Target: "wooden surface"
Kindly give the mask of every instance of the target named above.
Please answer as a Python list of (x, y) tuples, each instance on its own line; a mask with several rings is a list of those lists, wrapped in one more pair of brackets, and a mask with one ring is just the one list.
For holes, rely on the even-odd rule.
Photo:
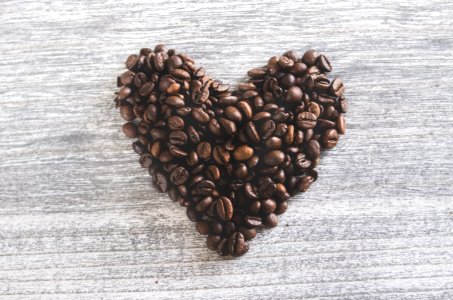
[[(268, 0), (245, 4), (240, 1), (126, 1), (62, 1), (2, 0), (0, 15), (0, 299), (340, 299), (453, 299), (453, 1), (311, 1)], [(205, 247), (204, 238), (196, 233), (184, 210), (151, 187), (149, 174), (140, 167), (127, 139), (120, 132), (121, 120), (111, 101), (116, 79), (128, 54), (160, 42), (188, 53), (213, 76), (234, 83), (243, 78), (248, 69), (265, 63), (269, 57), (289, 49), (304, 50), (314, 47), (330, 56), (336, 74), (345, 80), (350, 107), (347, 117), (348, 130), (338, 147), (323, 156), (317, 183), (308, 192), (293, 199), (277, 228), (263, 231), (251, 244), (250, 253), (238, 259), (222, 259)]]

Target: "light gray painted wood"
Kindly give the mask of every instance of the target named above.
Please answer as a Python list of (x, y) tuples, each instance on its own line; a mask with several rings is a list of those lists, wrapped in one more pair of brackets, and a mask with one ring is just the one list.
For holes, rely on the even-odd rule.
[[(240, 1), (126, 1), (58, 1), (2, 0), (0, 13), (0, 294), (2, 299), (217, 299), (453, 299), (453, 293), (453, 55), (453, 3), (449, 1), (309, 1), (267, 0), (244, 3)], [(208, 250), (181, 208), (150, 187), (148, 173), (140, 168), (127, 140), (120, 132), (121, 120), (111, 101), (116, 78), (127, 55), (145, 46), (152, 46), (160, 41), (188, 53), (213, 76), (234, 83), (243, 78), (247, 69), (264, 64), (268, 57), (292, 49), (302, 51), (312, 47), (321, 50), (331, 58), (335, 72), (345, 80), (350, 104), (347, 134), (336, 149), (323, 155), (318, 182), (306, 193), (294, 198), (277, 228), (263, 231), (251, 244), (250, 253), (238, 259), (223, 259)]]

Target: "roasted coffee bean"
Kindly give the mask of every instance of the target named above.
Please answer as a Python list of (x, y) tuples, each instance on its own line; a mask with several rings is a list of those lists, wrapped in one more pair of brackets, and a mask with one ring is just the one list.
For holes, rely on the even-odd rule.
[(170, 176), (170, 180), (173, 184), (178, 185), (184, 184), (187, 180), (189, 176), (189, 174), (187, 170), (183, 167), (177, 167), (171, 172)]
[(296, 86), (293, 86), (288, 89), (285, 100), (286, 100), (286, 102), (293, 104), (297, 104), (301, 102), (303, 97), (303, 93), (300, 87)]
[(278, 66), (284, 70), (290, 69), (294, 65), (294, 61), (290, 58), (286, 56), (282, 56), (278, 61)]
[(230, 152), (223, 147), (221, 146), (216, 146), (213, 150), (213, 157), (216, 163), (220, 164), (218, 165), (223, 165), (227, 164), (230, 160)]
[(265, 179), (259, 186), (259, 194), (264, 198), (270, 198), (275, 194), (276, 190), (276, 186), (274, 182), (269, 178)]
[(344, 88), (345, 89), (342, 81), (340, 78), (336, 78), (332, 81), (331, 86), (331, 92), (336, 96), (342, 96), (344, 92)]
[(315, 127), (317, 122), (317, 118), (316, 117), (313, 113), (307, 112), (301, 112), (297, 117), (297, 124), (299, 128), (306, 129), (310, 129)]
[(241, 122), (242, 120), (242, 116), (241, 112), (235, 107), (233, 106), (229, 106), (227, 107), (226, 107), (224, 112), (227, 117), (228, 118), (233, 121), (237, 122)]
[[(186, 144), (188, 138), (187, 137), (186, 133), (182, 131), (172, 131), (169, 136), (169, 142), (173, 145), (177, 145), (181, 146)], [(164, 137), (163, 133), (161, 134), (160, 135), (151, 133), (154, 139), (159, 139), (159, 138), (156, 137), (162, 137), (160, 139), (164, 139)], [(158, 131), (156, 130), (155, 130), (156, 132)]]
[(269, 165), (271, 166), (275, 166), (278, 165), (283, 162), (285, 156), (283, 152), (278, 150), (274, 150), (269, 152), (264, 156), (264, 162)]
[(307, 66), (311, 66), (315, 65), (318, 58), (318, 53), (314, 50), (309, 50), (305, 52), (302, 58), (302, 60)]
[(204, 160), (206, 160), (210, 158), (212, 149), (210, 143), (206, 142), (202, 142), (197, 145), (197, 151), (198, 157)]
[(203, 235), (207, 235), (210, 231), (210, 227), (208, 222), (204, 220), (201, 220), (196, 223), (196, 229), (199, 233)]
[(266, 75), (267, 71), (265, 68), (254, 68), (256, 69), (249, 70), (247, 73), (248, 76), (252, 78), (262, 78)]
[(130, 122), (123, 124), (122, 130), (125, 135), (130, 138), (134, 138), (137, 137), (138, 133), (138, 131), (137, 127), (134, 123)]
[(316, 140), (310, 140), (307, 145), (307, 157), (311, 160), (317, 159), (320, 155), (320, 152), (321, 148), (319, 142)]
[(210, 120), (210, 116), (201, 108), (195, 108), (193, 109), (192, 110), (192, 115), (194, 119), (200, 123), (208, 123)]
[(242, 145), (235, 149), (233, 153), (233, 157), (238, 161), (243, 161), (247, 160), (251, 157), (252, 157), (254, 152), (252, 148), (246, 145)]
[(257, 233), (255, 228), (241, 227), (240, 229), (239, 227), (239, 232), (243, 235), (245, 240), (250, 240), (254, 238), (255, 238)]
[(185, 127), (184, 126), (185, 123), (183, 119), (177, 116), (171, 116), (168, 121), (168, 125), (171, 130), (181, 130)]
[(274, 200), (270, 199), (266, 199), (261, 201), (261, 211), (264, 213), (269, 214), (274, 212), (277, 206), (277, 204)]
[(183, 98), (176, 95), (173, 95), (166, 98), (165, 103), (169, 105), (177, 108), (181, 108), (185, 106), (185, 103)]
[(229, 254), (228, 251), (228, 243), (226, 238), (223, 238), (218, 244), (217, 249), (217, 253), (222, 256), (227, 256)]
[(245, 242), (245, 239), (242, 233), (238, 232), (234, 232), (236, 233), (231, 234), (228, 239), (228, 250), (231, 255), (236, 256), (240, 256), (244, 254), (248, 251), (249, 248), (247, 242)]
[(226, 132), (227, 134), (231, 135), (235, 133), (236, 133), (237, 129), (236, 128), (236, 124), (232, 121), (223, 117), (219, 119), (219, 122), (222, 127)]
[(276, 137), (271, 137), (264, 142), (266, 147), (270, 150), (274, 150), (281, 149), (282, 144), (282, 140), (280, 138)]
[(338, 133), (341, 134), (345, 134), (346, 129), (346, 125), (343, 113), (340, 113), (337, 119), (336, 124), (336, 128)]
[(207, 240), (207, 247), (211, 250), (216, 251), (219, 244), (222, 239), (221, 239), (220, 235), (208, 235)]
[(318, 58), (318, 65), (323, 71), (328, 72), (332, 71), (332, 68), (330, 62), (325, 55), (321, 54)]
[(324, 148), (328, 149), (332, 149), (333, 148), (337, 145), (339, 137), (338, 132), (334, 129), (329, 129), (325, 131), (322, 137), (322, 141)]
[(135, 119), (136, 117), (133, 111), (133, 109), (132, 105), (128, 104), (125, 104), (120, 107), (120, 113), (123, 118), (128, 121), (131, 121)]
[(252, 216), (248, 216), (244, 217), (244, 224), (249, 227), (257, 227), (261, 225), (262, 223), (262, 219), (260, 217)]
[(175, 146), (170, 146), (169, 148), (169, 152), (175, 157), (180, 158), (184, 158), (188, 156), (188, 153), (185, 151)]
[(195, 209), (197, 212), (202, 213), (209, 209), (214, 202), (213, 198), (209, 196), (204, 198), (200, 201), (199, 201), (195, 207)]
[(260, 137), (253, 122), (248, 122), (246, 125), (245, 130), (248, 136), (252, 142), (257, 143), (260, 141)]
[(216, 204), (216, 208), (217, 214), (222, 220), (227, 221), (231, 220), (231, 219), (233, 215), (233, 205), (230, 199), (226, 197), (222, 196), (217, 200)]
[(252, 118), (252, 114), (253, 112), (251, 106), (245, 101), (239, 101), (237, 105), (240, 110), (241, 110), (243, 114), (246, 118), (246, 119), (250, 119)]
[(168, 183), (165, 175), (161, 172), (158, 171), (154, 173), (154, 181), (157, 187), (160, 192), (167, 192), (168, 188)]
[(278, 218), (275, 213), (271, 213), (263, 218), (263, 224), (269, 227), (274, 227), (278, 225)]
[(220, 171), (218, 167), (214, 165), (211, 165), (207, 167), (207, 169), (206, 174), (207, 178), (213, 181), (217, 181), (220, 179), (221, 175)]

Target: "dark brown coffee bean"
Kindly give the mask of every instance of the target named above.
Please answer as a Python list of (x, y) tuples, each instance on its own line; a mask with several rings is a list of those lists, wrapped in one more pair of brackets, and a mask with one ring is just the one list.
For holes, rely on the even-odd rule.
[(230, 199), (226, 197), (223, 196), (218, 199), (216, 203), (216, 208), (217, 214), (222, 220), (227, 221), (231, 220), (231, 219), (233, 215), (233, 205)]
[(209, 180), (202, 180), (196, 184), (194, 189), (193, 192), (194, 194), (198, 195), (207, 196), (212, 195), (212, 194), (216, 187), (214, 183), (215, 182), (213, 182)]
[(341, 97), (340, 97), (338, 102), (339, 104), (339, 108), (341, 113), (346, 113), (348, 109), (348, 107), (347, 100), (345, 98)]
[(345, 134), (346, 129), (346, 125), (343, 113), (340, 113), (337, 119), (336, 124), (336, 128), (339, 134)]
[(234, 232), (236, 233), (231, 234), (228, 239), (228, 252), (233, 256), (240, 256), (244, 254), (248, 251), (249, 248), (242, 233), (238, 232)]
[[(173, 145), (177, 145), (181, 146), (186, 144), (188, 138), (184, 131), (172, 131), (169, 136), (169, 142)], [(165, 139), (163, 135), (159, 135), (160, 139)], [(154, 138), (153, 134), (151, 132), (151, 134), (153, 137)], [(152, 131), (155, 130), (154, 128)]]
[(290, 58), (286, 56), (281, 56), (278, 61), (278, 65), (281, 69), (285, 70), (289, 69), (294, 66), (294, 61)]
[(273, 213), (275, 210), (277, 206), (277, 204), (274, 200), (270, 199), (266, 199), (261, 201), (261, 208), (260, 208), (263, 213), (268, 214)]
[(315, 140), (310, 140), (307, 145), (307, 157), (311, 160), (317, 159), (320, 155), (320, 150), (321, 148), (319, 142)]
[(217, 119), (213, 118), (212, 118), (209, 123), (208, 127), (211, 133), (213, 133), (215, 135), (220, 136), (222, 133), (222, 128), (218, 122)]
[(269, 227), (274, 227), (278, 225), (278, 217), (273, 213), (270, 214), (264, 217), (263, 221), (264, 225), (268, 226)]
[(259, 190), (258, 191), (261, 197), (262, 196), (264, 198), (272, 198), (276, 191), (276, 184), (268, 177), (264, 179), (259, 186)]
[(193, 208), (193, 207), (188, 206), (186, 210), (186, 214), (189, 220), (193, 222), (197, 222), (200, 218), (200, 214), (196, 212)]
[(324, 148), (328, 149), (332, 149), (333, 148), (337, 145), (339, 138), (338, 132), (334, 129), (329, 129), (325, 131), (322, 137), (322, 140)]
[(203, 235), (207, 235), (209, 233), (210, 229), (209, 223), (208, 222), (204, 220), (201, 220), (196, 223), (196, 229), (199, 233)]
[(325, 55), (321, 54), (318, 58), (318, 65), (323, 71), (328, 72), (332, 71), (332, 68), (330, 62)]
[(216, 162), (221, 165), (226, 165), (230, 160), (230, 152), (223, 147), (221, 146), (216, 146), (213, 150), (213, 157)]
[(120, 113), (124, 120), (131, 121), (135, 119), (136, 117), (136, 116), (133, 111), (133, 107), (129, 104), (123, 104), (125, 105), (121, 105), (120, 109)]
[(316, 64), (318, 57), (318, 53), (314, 50), (309, 50), (305, 52), (302, 58), (302, 61), (308, 66), (312, 66)]
[(275, 166), (278, 165), (284, 161), (285, 156), (283, 152), (279, 150), (275, 150), (268, 152), (264, 157), (264, 162), (269, 165), (271, 166)]
[(226, 238), (223, 238), (218, 244), (217, 249), (217, 253), (222, 256), (227, 256), (229, 254), (228, 251), (228, 243)]
[(188, 157), (186, 161), (189, 166), (196, 166), (199, 162), (199, 158), (197, 152), (193, 150), (191, 150), (188, 155)]
[(220, 171), (218, 167), (214, 165), (210, 165), (207, 167), (206, 174), (207, 178), (213, 181), (217, 181), (220, 179), (221, 175)]
[(184, 128), (184, 124), (185, 124), (183, 119), (177, 116), (171, 116), (168, 120), (168, 125), (171, 130), (181, 130)]
[(175, 96), (170, 96), (165, 99), (165, 103), (169, 105), (177, 108), (181, 108), (185, 106), (185, 104), (184, 99), (178, 96), (174, 95)]
[(284, 211), (285, 213), (288, 207), (288, 201), (282, 201), (277, 204), (277, 207), (275, 211), (275, 214), (279, 215), (284, 213)]
[(290, 72), (296, 75), (303, 75), (307, 70), (307, 66), (306, 64), (301, 62), (296, 62), (293, 67), (289, 70)]
[(122, 130), (125, 135), (130, 138), (136, 138), (138, 134), (137, 126), (133, 123), (132, 122), (128, 122), (123, 125)]
[(317, 120), (316, 116), (312, 113), (308, 112), (303, 112), (297, 115), (297, 124), (299, 128), (306, 129), (310, 129), (315, 127), (316, 125)]
[(225, 108), (224, 112), (228, 119), (229, 119), (236, 122), (241, 122), (242, 120), (242, 116), (241, 112), (235, 107), (233, 106), (229, 106)]
[(296, 62), (300, 59), (299, 55), (296, 51), (292, 50), (288, 50), (290, 51), (287, 51), (282, 55), (285, 56), (291, 59), (295, 62)]
[(249, 159), (249, 158), (253, 156), (253, 148), (247, 146), (247, 145), (244, 145), (240, 146), (233, 151), (233, 157), (238, 161), (244, 161)]
[(184, 80), (190, 80), (191, 76), (190, 77), (190, 73), (183, 69), (179, 68), (175, 68), (170, 70), (170, 74), (177, 78)]
[(197, 147), (197, 151), (198, 157), (204, 160), (208, 160), (210, 158), (212, 149), (210, 144), (207, 142), (200, 142)]
[(323, 119), (318, 119), (317, 124), (319, 127), (324, 129), (335, 128), (336, 124), (335, 122), (329, 120)]
[(267, 69), (265, 68), (254, 68), (256, 69), (252, 69), (247, 72), (247, 75), (252, 78), (256, 79), (257, 78), (262, 78), (266, 75), (267, 71)]
[(176, 55), (172, 55), (174, 56), (169, 57), (167, 61), (166, 62), (168, 69), (172, 69), (181, 67), (183, 63), (182, 59), (178, 56)]
[(192, 115), (194, 119), (200, 123), (205, 124), (203, 123), (208, 123), (210, 120), (210, 116), (201, 108), (193, 108), (192, 111)]
[(253, 122), (248, 122), (246, 125), (245, 130), (248, 136), (252, 142), (257, 143), (260, 141), (260, 137)]
[(228, 96), (224, 96), (219, 98), (219, 104), (224, 105), (222, 106), (226, 106), (235, 105), (238, 101), (238, 97), (230, 95)]
[(252, 114), (253, 112), (251, 106), (245, 101), (240, 101), (239, 103), (238, 101), (237, 107), (241, 110), (243, 115), (244, 115), (246, 119), (250, 119), (252, 118)]
[(294, 104), (297, 104), (301, 102), (303, 97), (303, 93), (300, 87), (296, 86), (292, 86), (292, 87), (288, 89), (285, 100), (286, 102)]
[(281, 139), (277, 137), (271, 137), (264, 142), (266, 147), (270, 150), (276, 150), (281, 149), (282, 143)]
[(138, 56), (136, 55), (130, 55), (127, 59), (125, 63), (127, 69), (132, 70), (134, 70), (138, 64), (139, 60)]
[(309, 106), (308, 107), (308, 112), (309, 112), (315, 115), (317, 119), (319, 117), (321, 112), (320, 107), (317, 103), (313, 102), (310, 102)]
[(177, 167), (171, 172), (170, 176), (170, 180), (173, 184), (178, 185), (184, 184), (187, 180), (189, 176), (189, 174), (187, 170), (183, 167)]
[(232, 135), (237, 132), (236, 124), (232, 121), (222, 117), (219, 120), (219, 122), (220, 124), (227, 134)]
[(214, 202), (213, 198), (209, 196), (204, 198), (199, 202), (198, 202), (196, 206), (195, 205), (195, 210), (200, 213), (202, 213), (209, 209)]
[(200, 142), (200, 137), (198, 133), (192, 125), (189, 125), (187, 128), (187, 133), (189, 138), (192, 143), (197, 144)]
[(222, 239), (221, 238), (219, 235), (208, 235), (207, 240), (207, 245), (208, 249), (215, 251), (216, 251), (219, 244)]
[(239, 232), (241, 232), (244, 237), (245, 240), (250, 240), (254, 238), (255, 238), (257, 233), (255, 228), (241, 227), (240, 229), (239, 227)]
[(294, 125), (288, 125), (286, 135), (285, 133), (284, 140), (286, 145), (290, 145), (293, 144), (294, 140), (294, 134), (295, 130)]
[(160, 192), (167, 192), (168, 188), (168, 184), (167, 180), (165, 176), (162, 172), (156, 172), (154, 175), (154, 181), (157, 187)]
[(257, 227), (261, 225), (262, 223), (262, 219), (260, 217), (252, 216), (245, 216), (244, 219), (244, 224), (249, 227)]
[(340, 78), (336, 78), (332, 81), (331, 86), (331, 91), (333, 95), (338, 96), (342, 96), (344, 92), (345, 89), (342, 81)]
[(175, 146), (170, 146), (169, 148), (169, 152), (171, 153), (173, 157), (180, 158), (184, 158), (188, 156), (188, 153), (185, 151)]

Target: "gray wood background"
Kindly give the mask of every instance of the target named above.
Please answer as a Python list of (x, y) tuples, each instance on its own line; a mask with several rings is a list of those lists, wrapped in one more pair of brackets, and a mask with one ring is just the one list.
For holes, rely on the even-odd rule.
[[(249, 3), (234, 0), (186, 1), (69, 1), (1, 0), (0, 7), (0, 299), (427, 299), (453, 299), (453, 1), (310, 1), (268, 0)], [(112, 100), (116, 77), (122, 70), (126, 55), (161, 41), (192, 56), (214, 76), (228, 82), (237, 83), (249, 68), (264, 64), (270, 56), (292, 49), (302, 51), (313, 47), (327, 54), (333, 63), (335, 73), (345, 80), (350, 107), (347, 134), (336, 149), (323, 155), (318, 182), (306, 193), (294, 198), (277, 228), (263, 231), (251, 244), (250, 253), (238, 259), (223, 259), (208, 250), (181, 208), (153, 189), (147, 172), (139, 167), (136, 156), (120, 130), (122, 122)]]

